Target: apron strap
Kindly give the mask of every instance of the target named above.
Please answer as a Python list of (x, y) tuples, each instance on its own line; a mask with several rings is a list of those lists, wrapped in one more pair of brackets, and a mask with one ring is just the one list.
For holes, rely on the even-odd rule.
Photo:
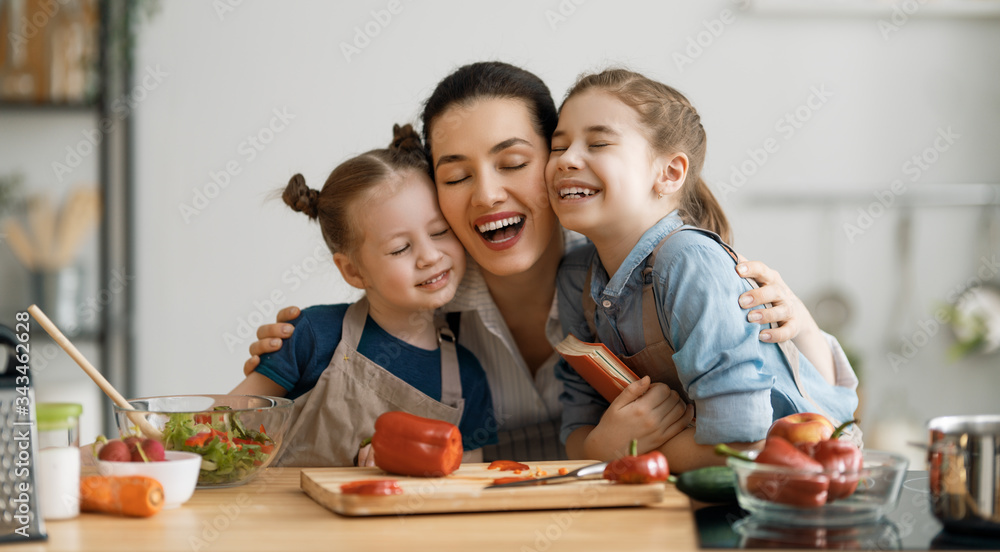
[(448, 406), (457, 407), (462, 399), (462, 391), (455, 335), (446, 323), (439, 323), (438, 330), (438, 341), (440, 350), (442, 390), (440, 402)]
[(357, 350), (364, 327), (366, 323), (369, 309), (369, 304), (366, 296), (363, 297), (349, 306), (345, 314), (342, 325), (342, 329), (341, 342), (347, 344), (352, 350)]

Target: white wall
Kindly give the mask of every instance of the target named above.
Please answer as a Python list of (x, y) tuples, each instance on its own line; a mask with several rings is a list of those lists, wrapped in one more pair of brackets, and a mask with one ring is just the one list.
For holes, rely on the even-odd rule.
[[(903, 199), (917, 200), (917, 185), (1000, 181), (1000, 76), (1000, 18), (913, 17), (886, 39), (878, 27), (879, 14), (795, 15), (756, 12), (728, 2), (505, 2), (404, 2), (383, 28), (375, 19), (391, 2), (245, 2), (221, 14), (218, 2), (167, 2), (142, 33), (136, 64), (137, 80), (149, 75), (136, 112), (137, 258), (137, 381), (139, 394), (227, 391), (239, 381), (249, 338), (229, 348), (224, 337), (273, 317), (267, 300), (278, 295), (280, 306), (346, 301), (354, 297), (327, 261), (317, 227), (268, 196), (298, 171), (316, 188), (344, 157), (386, 143), (392, 122), (415, 121), (422, 102), (438, 80), (462, 63), (493, 58), (524, 66), (545, 78), (558, 101), (578, 73), (622, 63), (684, 90), (701, 112), (712, 144), (704, 176), (720, 191), (753, 150), (773, 138), (778, 149), (735, 192), (721, 195), (735, 225), (739, 250), (776, 268), (806, 301), (835, 281), (854, 302), (854, 319), (841, 338), (862, 355), (866, 427), (876, 439), (875, 421), (904, 416), (919, 440), (925, 419), (938, 414), (997, 411), (998, 357), (949, 364), (943, 352), (951, 343), (948, 331), (938, 331), (911, 361), (894, 371), (886, 357), (901, 335), (911, 336), (949, 292), (975, 270), (976, 209), (921, 207), (915, 210), (909, 273), (914, 287), (901, 317), (891, 318), (892, 302), (902, 279), (894, 234)], [(903, 179), (909, 191), (851, 243), (842, 226), (895, 179)], [(914, 183), (904, 163), (933, 143), (939, 128), (961, 135)], [(251, 159), (245, 142), (272, 122), (275, 110), (289, 114), (289, 122)], [(847, 202), (766, 203), (771, 195), (825, 194), (848, 198)], [(379, 31), (360, 52), (345, 57), (341, 47), (365, 28)], [(775, 122), (797, 110), (808, 118), (792, 136)], [(196, 190), (214, 197), (187, 221), (179, 209), (194, 202)], [(209, 184), (227, 165), (240, 171), (220, 190)], [(815, 89), (832, 95), (805, 108)], [(902, 447), (903, 433), (894, 433), (892, 447)], [(678, 66), (676, 54), (690, 56), (692, 62)]]

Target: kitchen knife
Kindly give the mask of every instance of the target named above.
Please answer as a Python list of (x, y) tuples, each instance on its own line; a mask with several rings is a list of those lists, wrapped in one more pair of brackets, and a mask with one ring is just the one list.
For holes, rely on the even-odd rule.
[(493, 489), (523, 486), (532, 486), (563, 483), (590, 478), (595, 475), (602, 475), (608, 462), (603, 462), (582, 467), (562, 475), (551, 476), (539, 478), (528, 479), (505, 483), (489, 485), (484, 489)]

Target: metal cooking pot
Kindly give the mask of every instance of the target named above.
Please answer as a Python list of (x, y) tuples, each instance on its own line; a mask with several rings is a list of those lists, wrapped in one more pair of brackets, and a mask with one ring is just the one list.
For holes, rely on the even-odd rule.
[(969, 416), (950, 416), (934, 418), (929, 422), (930, 444), (928, 451), (928, 464), (933, 513), (949, 530), (967, 532), (986, 532), (1000, 534), (1000, 415), (973, 415)]

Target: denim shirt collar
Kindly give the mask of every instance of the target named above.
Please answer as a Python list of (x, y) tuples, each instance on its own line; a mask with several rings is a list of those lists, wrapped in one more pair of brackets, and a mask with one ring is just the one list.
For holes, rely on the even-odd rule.
[(674, 210), (661, 219), (644, 233), (638, 242), (623, 262), (614, 276), (609, 278), (606, 271), (601, 263), (599, 256), (595, 255), (594, 276), (591, 291), (594, 296), (602, 295), (613, 297), (619, 297), (624, 291), (629, 280), (637, 269), (644, 264), (646, 259), (665, 236), (683, 224), (678, 211)]

